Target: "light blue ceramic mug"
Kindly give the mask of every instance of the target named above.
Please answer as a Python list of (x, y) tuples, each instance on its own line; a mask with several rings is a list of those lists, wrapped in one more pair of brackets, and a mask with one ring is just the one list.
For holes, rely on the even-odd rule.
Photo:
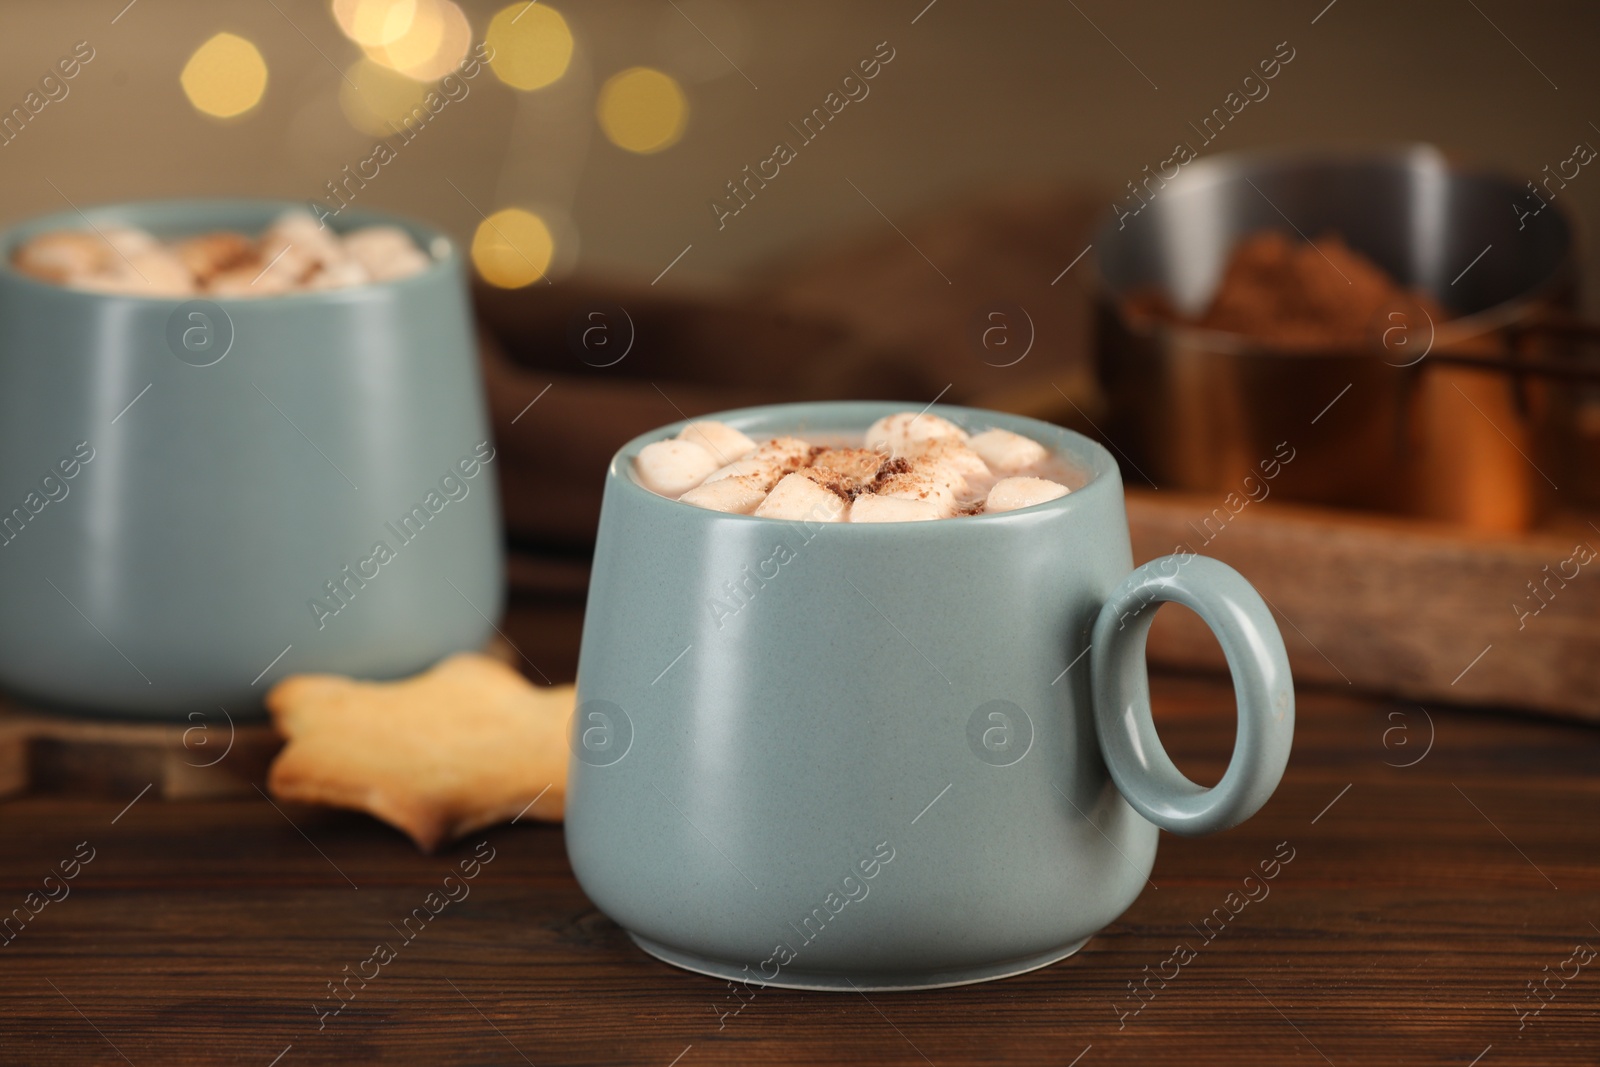
[[(1067, 957), (1132, 903), (1152, 868), (1159, 827), (1185, 835), (1224, 830), (1251, 816), (1273, 792), (1287, 762), (1293, 731), (1293, 689), (1282, 639), (1262, 599), (1235, 571), (1209, 558), (1171, 555), (1133, 570), (1119, 471), (1107, 451), (1085, 437), (1036, 420), (943, 406), (933, 411), (972, 431), (998, 426), (1037, 439), (1084, 472), (1088, 482), (1065, 497), (1015, 512), (921, 523), (810, 525), (711, 512), (651, 494), (631, 477), (632, 459), (644, 445), (677, 433), (680, 423), (633, 440), (615, 456), (607, 478), (580, 662), (566, 831), (569, 856), (584, 891), (646, 951), (677, 966), (743, 983), (818, 989), (926, 988), (1006, 977)], [(1143, 651), (1155, 604), (1185, 603), (1214, 629), (1233, 672), (1240, 719), (1232, 762), (1210, 790), (1188, 781), (1164, 753), (1150, 715)], [(713, 415), (752, 436), (860, 433), (876, 418), (915, 405), (853, 402), (772, 406)]]
[(27, 278), (8, 265), (19, 242), (46, 230), (133, 225), (165, 238), (226, 228), (254, 236), (293, 204), (266, 201), (180, 200), (93, 208), (27, 222), (0, 238), (0, 684), (29, 701), (109, 713), (175, 718), (256, 712), (265, 689), (285, 673), (319, 670), (382, 678), (415, 673), (450, 652), (482, 647), (502, 606), (501, 541), (494, 463), (460, 254), (442, 234), (407, 221), (354, 209), (337, 219), (339, 229), (383, 223), (403, 227), (432, 260), (418, 275), (358, 287), (257, 298), (154, 298), (83, 291)]

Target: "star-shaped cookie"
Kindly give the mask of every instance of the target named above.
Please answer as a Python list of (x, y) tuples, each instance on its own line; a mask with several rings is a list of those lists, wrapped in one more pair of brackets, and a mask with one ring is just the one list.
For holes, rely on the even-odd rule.
[(522, 814), (557, 822), (563, 817), (568, 755), (567, 730), (575, 699), (573, 686), (536, 688), (509, 666), (483, 655), (467, 653), (449, 657), (424, 673), (399, 682), (373, 683), (327, 674), (292, 675), (275, 685), (265, 699), (276, 729), (288, 741), (269, 769), (268, 788), (279, 799), (363, 810), (407, 833), (423, 851), (431, 852), (443, 842)]

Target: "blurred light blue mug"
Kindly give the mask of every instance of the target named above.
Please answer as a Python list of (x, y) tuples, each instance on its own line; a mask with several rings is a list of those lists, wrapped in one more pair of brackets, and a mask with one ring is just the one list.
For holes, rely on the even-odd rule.
[[(1088, 481), (1063, 498), (1013, 512), (917, 523), (830, 526), (721, 514), (658, 497), (634, 481), (631, 462), (643, 446), (680, 431), (679, 423), (633, 440), (616, 455), (607, 476), (580, 661), (566, 827), (567, 850), (582, 888), (646, 951), (673, 965), (740, 983), (826, 990), (930, 988), (1003, 978), (1068, 957), (1130, 905), (1151, 873), (1159, 828), (1188, 836), (1227, 829), (1258, 811), (1278, 784), (1291, 749), (1294, 697), (1283, 641), (1262, 598), (1230, 567), (1189, 553), (1133, 567), (1118, 467), (1099, 444), (1054, 425), (998, 413), (943, 406), (931, 410), (973, 432), (997, 426), (1038, 440), (1079, 469)], [(1219, 784), (1207, 790), (1189, 781), (1165, 754), (1151, 719), (1143, 647), (1156, 604), (1169, 600), (1193, 608), (1218, 636), (1233, 675), (1240, 719), (1232, 759)], [(713, 415), (752, 436), (860, 433), (878, 417), (917, 405), (852, 402), (768, 406)]]
[(502, 606), (502, 565), (495, 472), (462, 265), (453, 243), (426, 227), (373, 213), (342, 212), (336, 229), (386, 223), (406, 229), (433, 261), (421, 274), (357, 287), (256, 298), (153, 298), (71, 289), (24, 276), (9, 266), (18, 244), (46, 230), (132, 225), (166, 238), (226, 228), (255, 236), (293, 204), (263, 201), (181, 200), (95, 208), (31, 221), (0, 237), (0, 685), (32, 702), (104, 713), (173, 718), (251, 714), (274, 679), (298, 671), (329, 671), (379, 678), (411, 674), (451, 652), (482, 647)]

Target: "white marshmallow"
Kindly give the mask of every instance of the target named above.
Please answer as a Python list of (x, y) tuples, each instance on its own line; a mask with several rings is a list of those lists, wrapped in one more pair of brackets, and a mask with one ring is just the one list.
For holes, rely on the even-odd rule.
[(963, 443), (952, 439), (945, 438), (911, 443), (906, 455), (914, 464), (927, 463), (940, 467), (961, 479), (961, 484), (954, 486), (958, 493), (964, 492), (966, 481), (986, 484), (992, 476), (988, 466), (978, 453)]
[(747, 515), (752, 514), (767, 496), (767, 487), (754, 478), (737, 476), (706, 482), (684, 493), (678, 500), (699, 507), (721, 512)]
[(867, 449), (830, 448), (816, 455), (811, 467), (803, 469), (809, 472), (816, 472), (811, 476), (822, 484), (834, 483), (846, 488), (859, 490), (864, 488), (872, 482), (883, 463), (883, 454)]
[(739, 477), (749, 478), (769, 489), (788, 471), (776, 461), (751, 455), (718, 468), (705, 478), (705, 485), (730, 478)]
[(979, 455), (990, 468), (1003, 474), (1011, 474), (1042, 462), (1048, 454), (1046, 449), (1036, 441), (1004, 429), (994, 428), (973, 436), (967, 440), (968, 447)]
[(704, 480), (709, 482), (737, 476), (747, 476), (757, 479), (769, 490), (785, 474), (796, 469), (810, 453), (810, 445), (796, 437), (780, 437), (767, 441), (747, 456), (718, 468)]
[(854, 523), (879, 523), (935, 520), (942, 517), (939, 505), (929, 500), (888, 497), (875, 494), (864, 494), (857, 497), (851, 505), (848, 521)]
[(865, 446), (870, 449), (885, 449), (897, 455), (902, 453), (915, 442), (939, 439), (952, 439), (963, 443), (967, 438), (967, 432), (940, 416), (924, 413), (902, 412), (880, 418), (869, 427), (865, 436)]
[(810, 443), (800, 438), (791, 436), (783, 436), (770, 439), (758, 445), (753, 455), (797, 464), (809, 457), (812, 447)]
[(429, 265), (429, 259), (415, 244), (407, 232), (395, 226), (372, 226), (351, 232), (343, 239), (343, 247), (346, 254), (364, 267), (372, 278), (378, 281), (391, 280), (419, 273)]
[(753, 512), (758, 517), (810, 522), (845, 522), (845, 502), (841, 497), (799, 473), (792, 473), (783, 477)]
[(956, 513), (958, 491), (964, 491), (965, 486), (959, 475), (931, 464), (913, 463), (909, 471), (889, 476), (877, 487), (876, 496), (928, 502), (937, 509), (938, 517), (950, 517)]
[(1007, 512), (1036, 505), (1067, 495), (1069, 491), (1068, 487), (1046, 479), (1022, 476), (1002, 479), (990, 490), (986, 502), (986, 511), (991, 512)]
[(738, 430), (716, 420), (703, 420), (690, 423), (678, 435), (678, 439), (693, 442), (705, 448), (722, 464), (730, 464), (756, 450), (755, 442)]
[(647, 488), (659, 494), (676, 498), (702, 483), (717, 466), (715, 458), (703, 448), (691, 442), (679, 440), (653, 442), (642, 449), (635, 461), (635, 470), (640, 482)]

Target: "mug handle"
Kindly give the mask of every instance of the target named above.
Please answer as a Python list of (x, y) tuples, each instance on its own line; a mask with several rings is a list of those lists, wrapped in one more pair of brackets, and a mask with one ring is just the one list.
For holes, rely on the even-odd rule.
[[(1091, 682), (1099, 742), (1103, 758), (1121, 794), (1147, 821), (1178, 835), (1193, 836), (1231, 828), (1259, 811), (1280, 781), (1289, 756), (1294, 726), (1294, 692), (1283, 639), (1264, 600), (1238, 572), (1220, 561), (1195, 555), (1166, 556), (1137, 567), (1113, 592), (1098, 614), (1091, 635)], [(1189, 607), (1210, 627), (1222, 647), (1233, 679), (1238, 710), (1237, 738), (1227, 770), (1216, 786), (1206, 789), (1192, 782), (1176, 767), (1161, 745), (1151, 713), (1144, 652), (1155, 605), (1170, 601)]]

